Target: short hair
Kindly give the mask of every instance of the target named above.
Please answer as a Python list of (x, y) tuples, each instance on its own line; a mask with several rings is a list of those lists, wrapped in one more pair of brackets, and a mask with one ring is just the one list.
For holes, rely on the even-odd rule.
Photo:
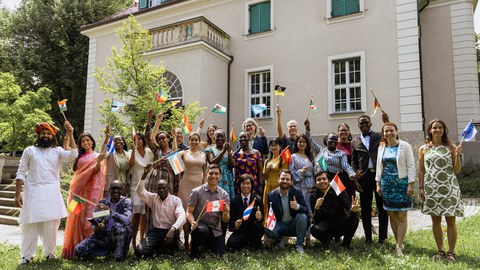
[(314, 179), (315, 179), (320, 176), (324, 174), (326, 175), (328, 180), (330, 180), (330, 178), (327, 172), (325, 171), (320, 171), (316, 173), (314, 177)]
[(281, 174), (284, 173), (288, 174), (292, 177), (290, 178), (293, 178), (293, 175), (291, 171), (287, 169), (282, 169), (279, 173), (279, 178)]
[(368, 122), (371, 122), (371, 119), (369, 115), (364, 114), (364, 115), (359, 116), (357, 120), (359, 122), (361, 118), (366, 118), (370, 121)]
[(254, 180), (252, 175), (247, 173), (242, 174), (239, 178), (239, 182), (240, 184), (245, 181), (249, 181), (252, 187), (253, 187), (254, 183)]
[(338, 137), (337, 133), (329, 132), (331, 133), (329, 133), (323, 138), (323, 142), (326, 147), (327, 145), (327, 141), (329, 136), (332, 135), (336, 136), (337, 138), (337, 143), (338, 141)]
[(210, 164), (208, 167), (208, 171), (210, 171), (212, 169), (218, 169), (220, 173), (221, 174), (222, 174), (222, 170), (220, 166), (217, 164)]

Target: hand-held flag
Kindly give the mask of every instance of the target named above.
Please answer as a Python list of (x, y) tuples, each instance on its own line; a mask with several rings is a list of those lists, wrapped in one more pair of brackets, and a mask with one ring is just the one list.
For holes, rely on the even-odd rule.
[(255, 202), (255, 197), (254, 199), (250, 205), (246, 208), (243, 214), (243, 221), (249, 220), (248, 219), (253, 209)]
[(237, 140), (236, 135), (235, 137), (234, 126), (233, 123), (230, 131), (230, 141), (232, 142), (236, 142)]
[(286, 87), (283, 87), (277, 84), (276, 84), (274, 88), (274, 95), (277, 96), (285, 96), (285, 93)]
[(282, 161), (288, 164), (292, 163), (291, 162), (291, 160), (292, 156), (290, 151), (288, 147), (287, 147), (281, 152), (280, 157), (284, 160)]
[(193, 129), (191, 125), (188, 120), (186, 115), (183, 115), (180, 125), (180, 126), (182, 130), (183, 135), (186, 135), (190, 133)]
[(462, 140), (460, 141), (466, 140), (464, 141), (469, 141), (475, 138), (476, 133), (477, 135), (477, 130), (473, 124), (473, 120), (471, 120), (462, 132)]
[(315, 104), (314, 100), (313, 99), (313, 95), (310, 101), (309, 108), (312, 109), (317, 113), (318, 113), (318, 109), (316, 105)]
[(377, 111), (380, 107), (380, 105), (376, 97), (375, 96), (374, 103), (374, 114), (373, 112), (372, 117), (376, 114)]
[(211, 112), (215, 113), (222, 114), (226, 113), (227, 108), (223, 106), (219, 105), (221, 104), (217, 104), (212, 108)]
[(106, 148), (107, 146), (106, 151), (107, 153), (111, 154), (115, 153), (115, 149), (113, 141), (113, 136), (110, 136), (109, 143), (108, 141)]
[(117, 101), (112, 101), (111, 108), (110, 107), (110, 112), (113, 112), (111, 113), (118, 111), (121, 107), (125, 105), (125, 103)]
[(72, 214), (77, 215), (81, 212), (82, 208), (82, 204), (85, 202), (83, 200), (76, 195), (73, 195), (73, 197), (69, 203), (67, 208), (69, 212), (74, 213)]
[(184, 171), (185, 166), (183, 162), (178, 156), (179, 151), (176, 151), (166, 156), (166, 158), (174, 171), (175, 175), (177, 175), (180, 173)]
[(325, 156), (323, 155), (318, 159), (317, 163), (320, 168), (324, 171), (327, 171), (328, 165), (325, 159)]
[(64, 99), (60, 101), (58, 101), (59, 109), (60, 107), (60, 112), (62, 112), (62, 113), (66, 111), (67, 111), (67, 107), (66, 102), (67, 104), (68, 99)]
[(157, 100), (159, 102), (163, 104), (164, 103), (168, 100), (168, 94), (167, 92), (162, 90), (161, 87), (158, 87), (159, 90), (155, 93), (155, 97)]
[(332, 187), (337, 196), (346, 189), (337, 173), (333, 179), (330, 183), (331, 189)]
[(271, 204), (270, 206), (267, 218), (266, 227), (268, 229), (273, 231), (274, 227), (275, 229), (276, 222), (276, 218), (273, 211)]
[(218, 212), (223, 211), (224, 207), (225, 200), (215, 200), (217, 201), (207, 202), (206, 206), (205, 213), (214, 212)]
[(262, 112), (267, 110), (267, 108), (266, 104), (262, 103), (260, 104), (253, 104), (252, 103), (251, 108), (255, 116), (256, 115), (261, 114)]

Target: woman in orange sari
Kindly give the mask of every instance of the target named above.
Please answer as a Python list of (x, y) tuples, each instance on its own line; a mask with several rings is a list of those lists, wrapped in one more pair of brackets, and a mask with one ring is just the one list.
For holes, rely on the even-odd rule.
[[(95, 141), (89, 133), (83, 133), (78, 137), (79, 154), (73, 165), (73, 169), (75, 174), (70, 183), (70, 193), (67, 202), (68, 204), (73, 199), (73, 193), (94, 203), (98, 203), (102, 197), (105, 183), (104, 174), (104, 167), (101, 162), (105, 157), (105, 152), (102, 148), (102, 153), (98, 154), (94, 152), (95, 146)], [(74, 251), (76, 245), (93, 234), (90, 222), (88, 220), (92, 217), (95, 206), (89, 203), (83, 203), (81, 212), (77, 215), (71, 212), (68, 214), (64, 236), (64, 245), (62, 253), (62, 257), (66, 259), (74, 259), (75, 255)], [(109, 139), (106, 135), (106, 142)]]

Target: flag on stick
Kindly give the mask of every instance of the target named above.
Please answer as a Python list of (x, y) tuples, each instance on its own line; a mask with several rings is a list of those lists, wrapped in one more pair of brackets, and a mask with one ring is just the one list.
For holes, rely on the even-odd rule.
[(243, 214), (243, 221), (249, 220), (248, 219), (253, 209), (255, 202), (255, 197), (254, 199), (250, 205), (246, 208)]
[(111, 154), (115, 153), (115, 149), (113, 141), (113, 137), (111, 136), (108, 143), (107, 144), (106, 152), (110, 154)]
[(177, 175), (180, 173), (184, 171), (185, 166), (183, 162), (178, 156), (179, 151), (178, 150), (172, 153), (165, 157), (174, 171), (175, 175)]
[(280, 157), (284, 160), (282, 161), (288, 164), (292, 163), (291, 162), (291, 160), (292, 156), (290, 151), (288, 147), (287, 147), (281, 152)]
[(110, 112), (113, 112), (111, 113), (118, 111), (121, 107), (125, 105), (125, 103), (117, 101), (112, 101)]
[(168, 93), (162, 89), (161, 88), (159, 85), (159, 89), (155, 94), (155, 98), (156, 96), (157, 101), (163, 104), (164, 103), (168, 100), (169, 96), (168, 98)]
[(234, 128), (234, 124), (233, 122), (231, 127), (230, 134), (230, 141), (232, 142), (236, 142), (237, 140), (236, 136), (235, 135)]
[(205, 213), (214, 212), (219, 212), (223, 211), (224, 207), (225, 200), (215, 200), (217, 201), (207, 202), (206, 207)]
[(67, 104), (68, 99), (64, 99), (60, 101), (58, 101), (59, 109), (60, 107), (60, 112), (62, 112), (62, 113), (66, 111), (67, 111), (67, 107), (66, 102)]
[(268, 229), (273, 231), (274, 227), (275, 229), (276, 222), (276, 218), (273, 211), (271, 204), (270, 206), (267, 218), (266, 227)]
[(256, 115), (261, 114), (262, 112), (267, 110), (267, 108), (266, 104), (262, 103), (260, 104), (253, 104), (252, 103), (251, 108), (255, 116)]
[(324, 171), (327, 171), (328, 165), (325, 159), (325, 156), (323, 155), (318, 159), (317, 163), (320, 168)]
[(213, 107), (211, 112), (215, 113), (222, 114), (226, 113), (227, 108), (220, 105), (221, 104), (217, 104)]
[(313, 95), (310, 101), (309, 108), (313, 109), (317, 114), (318, 112), (318, 108), (317, 108), (313, 99)]
[(183, 135), (186, 135), (190, 133), (193, 129), (191, 125), (188, 120), (186, 115), (183, 115), (180, 125), (180, 126), (182, 130)]
[(331, 189), (332, 187), (337, 196), (346, 189), (337, 173), (333, 179), (330, 183)]
[(372, 117), (376, 114), (377, 111), (380, 107), (380, 105), (376, 97), (373, 98), (375, 98), (374, 101), (374, 114), (373, 112)]
[(274, 95), (277, 96), (285, 96), (285, 93), (286, 87), (283, 87), (277, 84), (276, 84), (274, 88)]
[(475, 136), (477, 133), (477, 131), (474, 125), (473, 124), (473, 118), (468, 124), (464, 130), (462, 132), (462, 139), (460, 143), (460, 145), (463, 140), (468, 141), (469, 141), (475, 138)]
[(85, 202), (79, 197), (80, 196), (74, 195), (67, 208), (69, 212), (74, 213), (72, 214), (77, 215), (81, 212), (82, 208), (82, 204)]

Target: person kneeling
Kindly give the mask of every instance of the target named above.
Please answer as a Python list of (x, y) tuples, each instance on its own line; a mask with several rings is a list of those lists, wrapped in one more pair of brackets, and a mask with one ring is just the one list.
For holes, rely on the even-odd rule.
[(352, 239), (358, 226), (359, 219), (356, 213), (359, 211), (359, 207), (353, 196), (351, 201), (346, 191), (341, 192), (337, 197), (336, 191), (331, 188), (327, 172), (320, 172), (315, 175), (316, 183), (316, 189), (314, 194), (311, 198), (311, 206), (314, 212), (313, 217), (313, 225), (310, 230), (312, 235), (321, 242), (323, 247), (328, 249), (330, 240), (334, 237), (339, 237), (343, 236), (342, 246), (349, 248)]
[(75, 255), (80, 258), (84, 258), (102, 256), (109, 256), (112, 251), (116, 261), (122, 261), (127, 255), (132, 236), (132, 227), (131, 223), (132, 211), (132, 203), (130, 199), (120, 195), (125, 185), (119, 180), (113, 180), (110, 186), (110, 192), (111, 196), (101, 200), (94, 212), (109, 210), (110, 213), (102, 217), (91, 219), (94, 234), (81, 242), (75, 247)]
[(285, 243), (279, 239), (284, 236), (296, 236), (296, 250), (300, 253), (304, 253), (303, 245), (308, 226), (308, 220), (309, 212), (303, 196), (301, 192), (292, 186), (292, 173), (288, 170), (281, 170), (278, 181), (279, 181), (279, 187), (268, 194), (267, 202), (273, 210), (276, 222), (276, 224), (273, 230), (265, 229), (265, 236), (279, 242), (279, 247), (284, 248)]
[(260, 247), (264, 229), (263, 226), (263, 203), (261, 198), (257, 195), (251, 193), (253, 181), (252, 175), (247, 174), (240, 175), (240, 186), (241, 194), (236, 195), (231, 202), (230, 230), (233, 231), (227, 242), (227, 247), (235, 250), (244, 248), (251, 244), (254, 249), (258, 249)]
[(152, 193), (145, 190), (145, 179), (152, 166), (150, 163), (145, 168), (142, 176), (137, 186), (136, 191), (140, 197), (152, 210), (153, 228), (149, 228), (146, 237), (141, 242), (139, 246), (135, 248), (134, 253), (139, 258), (144, 258), (151, 257), (156, 254), (178, 251), (179, 230), (186, 222), (186, 215), (179, 197), (169, 194), (169, 186), (167, 181), (162, 179), (158, 181), (157, 188), (157, 193)]

